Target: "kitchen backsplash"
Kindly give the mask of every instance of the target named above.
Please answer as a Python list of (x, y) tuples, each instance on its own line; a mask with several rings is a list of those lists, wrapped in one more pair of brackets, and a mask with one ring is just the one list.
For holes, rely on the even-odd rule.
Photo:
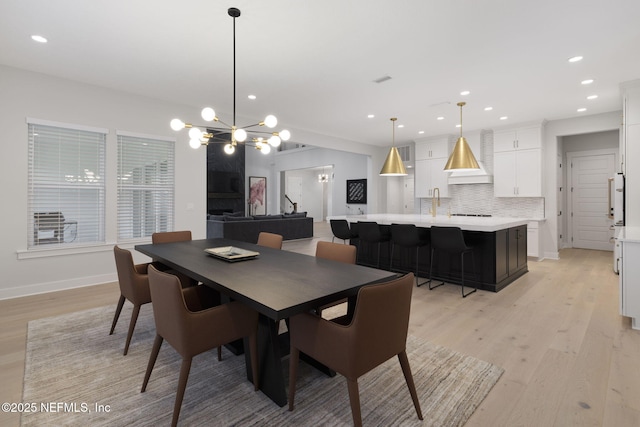
[[(543, 197), (529, 198), (494, 198), (493, 184), (459, 184), (449, 186), (449, 198), (441, 198), (441, 205), (438, 209), (438, 214), (446, 215), (447, 213), (456, 214), (490, 215), (500, 217), (510, 217), (540, 219), (544, 217), (545, 206)], [(482, 134), (480, 158), (487, 172), (493, 175), (493, 132), (487, 132)], [(421, 198), (420, 203), (420, 214), (428, 215), (432, 202), (430, 198)]]

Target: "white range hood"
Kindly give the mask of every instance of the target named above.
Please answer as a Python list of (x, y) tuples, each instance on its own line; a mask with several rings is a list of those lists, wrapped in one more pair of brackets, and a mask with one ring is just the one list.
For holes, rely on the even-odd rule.
[(448, 184), (476, 184), (493, 183), (493, 176), (488, 173), (485, 168), (482, 162), (478, 162), (481, 169), (469, 171), (455, 171), (450, 173), (448, 180)]

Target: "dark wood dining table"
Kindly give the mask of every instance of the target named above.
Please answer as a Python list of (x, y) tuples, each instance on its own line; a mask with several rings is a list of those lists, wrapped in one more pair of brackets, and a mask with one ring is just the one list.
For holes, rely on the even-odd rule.
[[(364, 266), (347, 264), (283, 250), (279, 250), (244, 242), (226, 239), (205, 239), (173, 243), (136, 245), (135, 249), (151, 258), (187, 275), (218, 291), (224, 296), (243, 303), (259, 312), (258, 348), (260, 365), (260, 389), (278, 405), (283, 406), (287, 403), (282, 358), (287, 351), (281, 347), (278, 332), (279, 322), (296, 314), (311, 311), (320, 306), (346, 298), (354, 300), (360, 287), (394, 278), (397, 274)], [(204, 249), (231, 246), (260, 253), (256, 258), (232, 262), (210, 256)], [(251, 380), (251, 372), (247, 369), (247, 375)]]

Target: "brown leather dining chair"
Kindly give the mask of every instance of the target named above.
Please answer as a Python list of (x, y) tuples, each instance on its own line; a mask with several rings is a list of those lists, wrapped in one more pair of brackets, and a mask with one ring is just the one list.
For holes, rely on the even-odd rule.
[(127, 355), (130, 343), (137, 320), (141, 306), (151, 301), (147, 271), (149, 263), (138, 264), (134, 264), (133, 258), (130, 251), (120, 248), (116, 245), (114, 248), (114, 253), (120, 291), (120, 295), (116, 310), (109, 335), (113, 334), (115, 328), (123, 307), (125, 300), (129, 300), (134, 306), (131, 317), (123, 355)]
[(356, 427), (362, 425), (358, 383), (358, 378), (394, 356), (398, 357), (415, 408), (419, 419), (423, 419), (406, 351), (406, 346), (414, 273), (409, 273), (399, 278), (383, 283), (364, 286), (358, 292), (354, 315), (349, 323), (345, 324), (340, 318), (329, 321), (309, 313), (298, 314), (290, 318), (290, 341), (291, 345), (290, 360), (289, 409), (293, 411), (297, 371), (300, 352), (304, 353), (333, 370), (346, 377), (353, 421)]
[(278, 234), (271, 233), (265, 232), (260, 232), (258, 238), (257, 245), (268, 247), (276, 249), (282, 249), (283, 236)]
[[(315, 257), (351, 264), (356, 264), (357, 250), (356, 246), (337, 243), (324, 241), (318, 241), (316, 247)], [(320, 315), (324, 309), (346, 302), (347, 298), (345, 298), (338, 301), (316, 308), (316, 314)]]
[(153, 310), (156, 329), (156, 335), (143, 382), (141, 392), (145, 392), (154, 366), (162, 344), (165, 339), (182, 357), (182, 361), (172, 420), (172, 427), (177, 424), (193, 357), (204, 352), (244, 337), (248, 337), (252, 373), (255, 391), (258, 389), (258, 377), (257, 335), (258, 313), (237, 301), (219, 305), (219, 295), (206, 286), (196, 286), (182, 289), (179, 280), (176, 276), (162, 272), (150, 265), (149, 270), (149, 282), (153, 304)]
[[(181, 231), (161, 232), (156, 232), (152, 234), (152, 243), (155, 244), (171, 243), (175, 242), (192, 241), (192, 234), (190, 230), (179, 230)], [(187, 276), (180, 272), (173, 270), (158, 261), (152, 263), (152, 265), (162, 271), (178, 276), (183, 287), (198, 285), (198, 281)]]

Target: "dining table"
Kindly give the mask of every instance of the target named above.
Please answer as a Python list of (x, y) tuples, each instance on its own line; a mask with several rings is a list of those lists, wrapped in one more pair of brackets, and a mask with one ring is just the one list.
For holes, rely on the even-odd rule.
[[(282, 358), (288, 353), (288, 347), (279, 331), (279, 322), (299, 313), (312, 312), (317, 308), (346, 298), (350, 301), (349, 307), (353, 307), (359, 289), (363, 286), (387, 281), (397, 277), (397, 273), (359, 265), (343, 263), (294, 252), (265, 247), (250, 243), (220, 238), (156, 244), (139, 244), (134, 246), (137, 251), (216, 290), (228, 300), (238, 301), (256, 310), (259, 314), (258, 332), (259, 386), (263, 393), (281, 407), (287, 404)], [(251, 252), (246, 257), (228, 258), (210, 254), (214, 248), (235, 248), (237, 253)], [(251, 370), (247, 368), (247, 378), (251, 380)]]

